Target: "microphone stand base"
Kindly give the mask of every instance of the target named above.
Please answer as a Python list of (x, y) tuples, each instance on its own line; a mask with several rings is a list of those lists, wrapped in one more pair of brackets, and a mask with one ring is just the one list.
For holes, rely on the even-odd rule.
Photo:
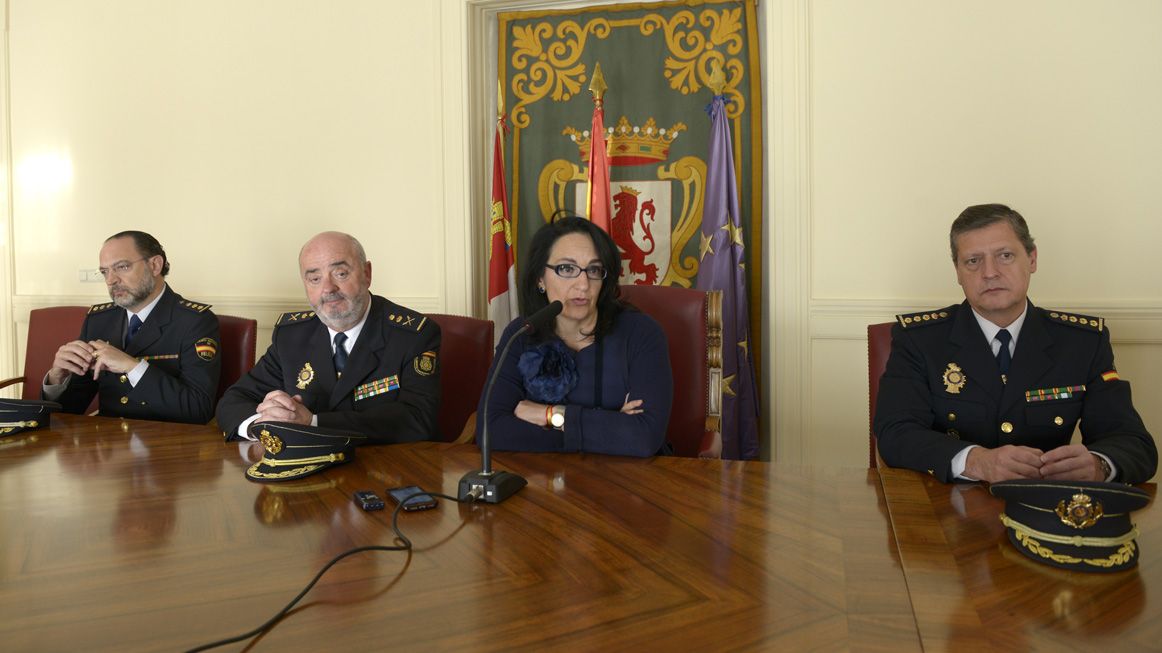
[[(481, 470), (466, 473), (460, 480), (458, 490), (458, 498), (463, 501), (470, 498), (476, 493), (476, 502), (497, 503), (503, 501), (524, 487), (528, 483), (523, 477), (506, 471), (493, 472), (486, 475)], [(473, 491), (478, 488), (478, 492)]]

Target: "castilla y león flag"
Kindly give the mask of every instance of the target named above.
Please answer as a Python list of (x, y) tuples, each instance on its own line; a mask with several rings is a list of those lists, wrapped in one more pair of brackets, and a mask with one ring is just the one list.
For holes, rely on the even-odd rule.
[(494, 143), (492, 198), (490, 210), (490, 222), (488, 296), (488, 316), (496, 326), (495, 332), (498, 339), (507, 324), (518, 316), (517, 303), (513, 293), (516, 286), (511, 225), (509, 215), (503, 153), (503, 136), (506, 130), (505, 120), (502, 114), (498, 119)]

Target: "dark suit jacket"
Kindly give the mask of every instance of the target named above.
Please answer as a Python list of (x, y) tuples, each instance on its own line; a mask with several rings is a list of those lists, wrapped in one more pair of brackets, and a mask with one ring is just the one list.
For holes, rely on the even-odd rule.
[(83, 324), (79, 339), (84, 341), (105, 340), (134, 357), (148, 359), (148, 369), (136, 386), (129, 385), (126, 375), (105, 371), (94, 381), (90, 375), (72, 376), (64, 393), (58, 400), (66, 411), (79, 414), (87, 408), (95, 394), (99, 394), (99, 414), (131, 418), (205, 424), (212, 418), (221, 366), (218, 319), (207, 305), (185, 300), (167, 285), (160, 299), (128, 346), (123, 345), (128, 322), (127, 311), (110, 302), (92, 306)]
[(368, 317), (351, 352), (342, 377), (336, 379), (329, 333), (312, 311), (283, 314), (276, 323), (271, 346), (253, 369), (226, 392), (217, 407), (217, 419), (227, 439), (237, 439), (238, 425), (255, 414), (258, 405), (271, 390), (282, 390), (293, 396), (301, 395), (305, 407), (318, 417), (318, 426), (348, 430), (366, 435), (375, 443), (390, 443), (432, 439), (437, 433), (436, 421), (440, 392), (440, 373), (437, 361), (441, 333), (435, 321), (373, 294)]
[[(1109, 332), (1100, 318), (1046, 311), (1030, 304), (1017, 341), (1007, 384), (1003, 384), (993, 353), (967, 302), (926, 314), (931, 320), (900, 315), (892, 333), (892, 351), (880, 384), (874, 424), (880, 454), (888, 465), (926, 471), (946, 482), (952, 480), (950, 460), (970, 442), (992, 449), (1007, 444), (1029, 446), (1045, 451), (1068, 444), (1079, 420), (1084, 444), (1091, 450), (1107, 455), (1118, 468), (1116, 480), (1129, 483), (1146, 482), (1157, 470), (1157, 447), (1132, 404), (1129, 383), (1106, 373), (1115, 371)], [(1068, 397), (1035, 400), (1038, 390), (1085, 385)], [(957, 391), (957, 377), (949, 365), (958, 365), (965, 379)]]

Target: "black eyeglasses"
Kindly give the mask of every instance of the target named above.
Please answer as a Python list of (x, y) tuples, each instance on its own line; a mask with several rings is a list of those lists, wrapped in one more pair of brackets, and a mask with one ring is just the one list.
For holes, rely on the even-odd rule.
[(567, 263), (552, 265), (546, 265), (545, 267), (554, 271), (560, 278), (578, 278), (583, 270), (588, 279), (597, 281), (604, 279), (607, 275), (606, 269), (602, 266), (596, 264), (583, 268), (575, 264)]

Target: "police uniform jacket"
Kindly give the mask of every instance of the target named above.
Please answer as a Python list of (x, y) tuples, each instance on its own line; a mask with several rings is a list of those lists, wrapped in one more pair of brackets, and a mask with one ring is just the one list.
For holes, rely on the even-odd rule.
[(91, 375), (72, 375), (64, 392), (57, 400), (67, 412), (81, 413), (89, 406), (94, 394), (99, 394), (99, 414), (131, 418), (205, 424), (212, 418), (221, 369), (218, 320), (208, 305), (185, 300), (167, 285), (160, 299), (129, 344), (125, 345), (128, 316), (126, 310), (112, 303), (92, 305), (83, 323), (79, 339), (83, 341), (105, 340), (129, 355), (148, 362), (148, 370), (135, 386), (130, 384), (125, 374), (103, 371), (95, 381)]
[(1084, 444), (1091, 450), (1108, 456), (1117, 467), (1117, 482), (1143, 483), (1154, 475), (1158, 461), (1155, 443), (1132, 404), (1129, 383), (1117, 378), (1109, 332), (1100, 318), (1043, 310), (1030, 304), (1018, 337), (1006, 383), (1002, 379), (994, 355), (967, 302), (936, 311), (899, 317), (892, 331), (892, 350), (880, 385), (873, 427), (881, 456), (888, 465), (926, 471), (946, 482), (951, 481), (951, 459), (971, 442), (990, 449), (1009, 444), (1032, 447), (1045, 451), (1068, 444), (1079, 420)]
[(317, 416), (318, 426), (361, 433), (377, 444), (431, 439), (437, 432), (436, 422), (440, 393), (440, 379), (437, 359), (440, 342), (440, 328), (433, 320), (373, 294), (368, 316), (349, 356), (342, 376), (337, 376), (333, 362), (333, 350), (328, 330), (312, 311), (284, 313), (276, 322), (271, 345), (252, 370), (226, 392), (217, 407), (217, 420), (227, 439), (238, 439), (237, 430), (241, 423), (255, 414), (257, 406), (271, 390), (283, 390), (292, 396), (300, 394), (305, 407)]

